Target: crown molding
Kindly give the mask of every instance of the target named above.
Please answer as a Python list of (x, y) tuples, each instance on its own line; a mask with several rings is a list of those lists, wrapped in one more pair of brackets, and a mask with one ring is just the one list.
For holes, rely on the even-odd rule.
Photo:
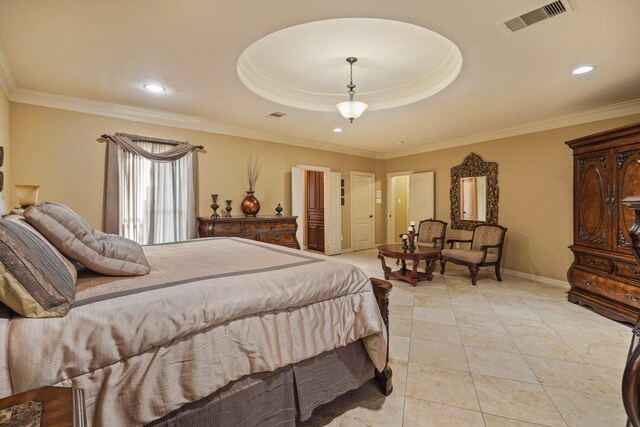
[(5, 54), (1, 45), (0, 48), (0, 87), (4, 92), (8, 99), (10, 98), (13, 91), (16, 86), (15, 81), (12, 74)]
[(20, 103), (116, 118), (152, 124), (207, 132), (278, 143), (370, 158), (375, 158), (376, 152), (318, 141), (256, 130), (233, 127), (220, 124), (204, 117), (154, 110), (67, 96), (28, 89), (16, 88), (11, 92), (10, 101)]
[(384, 160), (412, 155), (461, 146), (543, 131), (625, 116), (636, 114), (640, 114), (640, 99), (633, 100), (587, 110), (558, 117), (552, 119), (535, 122), (485, 133), (447, 140), (443, 140), (410, 148), (378, 154), (376, 158)]

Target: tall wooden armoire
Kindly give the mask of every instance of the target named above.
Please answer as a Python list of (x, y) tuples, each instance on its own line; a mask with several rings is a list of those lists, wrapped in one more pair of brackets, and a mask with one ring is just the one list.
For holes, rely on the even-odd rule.
[(568, 280), (571, 286), (568, 296), (569, 301), (586, 305), (606, 317), (635, 324), (640, 312), (640, 270), (631, 251), (630, 230), (636, 214), (620, 202), (627, 196), (640, 196), (640, 123), (568, 141), (567, 145), (573, 150), (574, 162), (574, 242), (570, 247), (574, 255), (574, 260), (568, 271)]

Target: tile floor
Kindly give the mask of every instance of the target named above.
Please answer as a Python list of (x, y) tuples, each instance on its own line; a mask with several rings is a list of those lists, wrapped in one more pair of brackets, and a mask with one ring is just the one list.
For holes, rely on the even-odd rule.
[[(630, 329), (566, 301), (566, 289), (503, 274), (503, 282), (495, 281), (492, 270), (481, 271), (477, 287), (471, 286), (467, 269), (448, 264), (446, 276), (435, 274), (432, 282), (420, 282), (416, 288), (395, 280), (390, 300), (390, 350), (395, 392), (385, 399), (372, 382), (316, 410), (313, 416), (304, 426), (422, 426), (484, 426), (488, 427), (565, 426), (594, 427), (625, 426), (626, 418), (620, 395), (621, 378), (631, 337)], [(335, 258), (358, 265), (370, 276), (383, 278), (376, 250), (341, 255)]]

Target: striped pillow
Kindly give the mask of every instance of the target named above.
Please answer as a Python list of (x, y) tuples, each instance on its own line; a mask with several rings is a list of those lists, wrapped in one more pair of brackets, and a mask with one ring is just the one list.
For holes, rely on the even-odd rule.
[(22, 219), (1, 219), (0, 224), (0, 301), (22, 316), (29, 317), (62, 317), (67, 313), (75, 299), (75, 286), (77, 275), (75, 267), (39, 233)]

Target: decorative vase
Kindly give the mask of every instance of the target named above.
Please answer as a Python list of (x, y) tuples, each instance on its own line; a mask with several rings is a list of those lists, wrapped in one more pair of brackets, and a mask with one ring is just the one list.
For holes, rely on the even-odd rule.
[(282, 215), (283, 208), (279, 202), (276, 208), (275, 207), (276, 215), (277, 217), (281, 217)]
[(246, 196), (241, 203), (241, 210), (246, 217), (255, 217), (258, 213), (260, 209), (260, 204), (258, 200), (254, 197), (254, 191), (248, 191)]
[(217, 212), (218, 207), (219, 209), (219, 205), (217, 202), (218, 198), (218, 194), (211, 194), (212, 200), (213, 203), (212, 203), (211, 207), (213, 211), (213, 213), (211, 216), (211, 218), (220, 218), (220, 216)]
[(226, 205), (225, 209), (227, 213), (225, 217), (230, 218), (233, 216), (231, 214), (232, 208), (231, 206), (232, 200), (225, 200)]

